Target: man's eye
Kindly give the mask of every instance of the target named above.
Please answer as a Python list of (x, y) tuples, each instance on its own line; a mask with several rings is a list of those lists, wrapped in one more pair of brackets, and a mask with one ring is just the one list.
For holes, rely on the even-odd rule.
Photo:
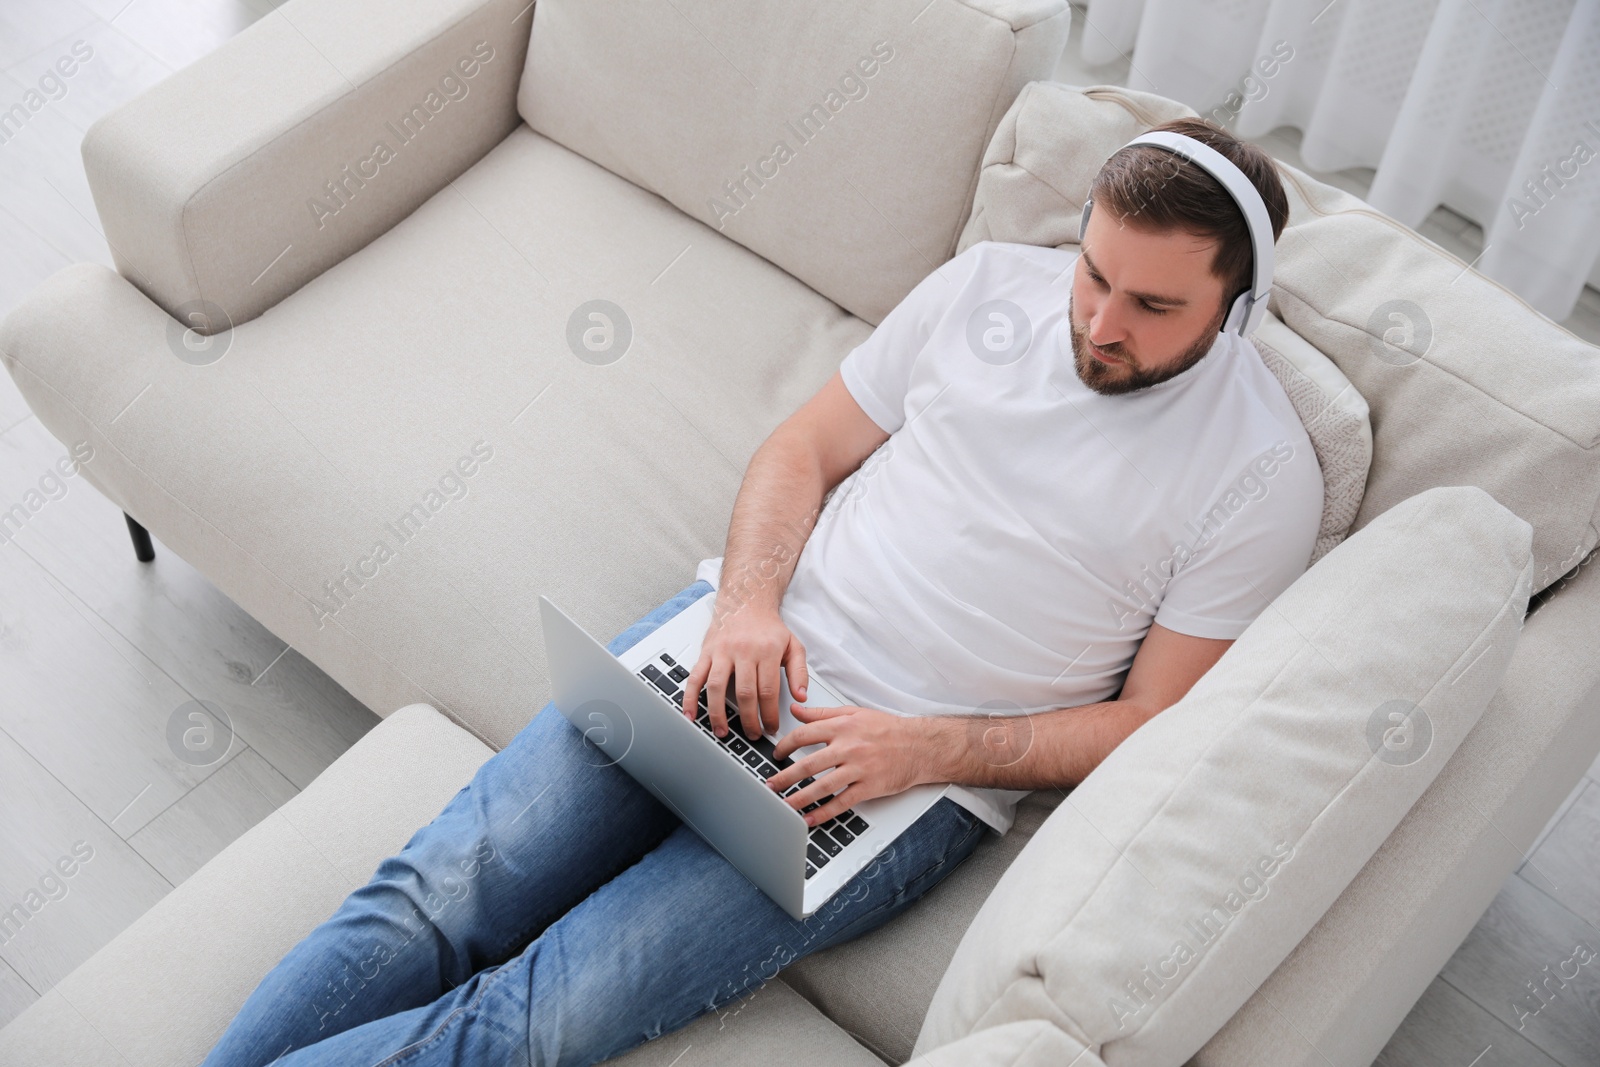
[[(1140, 300), (1139, 303), (1142, 309), (1152, 314), (1161, 315), (1168, 313), (1169, 308), (1155, 306), (1144, 300)], [(1102, 277), (1092, 270), (1088, 270), (1087, 274), (1091, 281), (1097, 285), (1103, 286), (1107, 284)]]

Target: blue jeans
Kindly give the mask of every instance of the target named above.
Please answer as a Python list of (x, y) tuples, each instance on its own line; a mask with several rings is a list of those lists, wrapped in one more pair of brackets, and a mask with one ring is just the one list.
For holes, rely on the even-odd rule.
[[(810, 918), (795, 921), (618, 766), (613, 765), (550, 703), (500, 752), (488, 759), (444, 809), (267, 974), (207, 1058), (203, 1067), (277, 1067), (505, 1064), (588, 1066), (750, 996), (783, 967), (805, 955), (859, 936), (897, 915), (957, 866), (977, 845), (987, 824), (949, 799), (941, 799)], [(623, 652), (712, 588), (699, 580), (619, 635), (608, 647)]]

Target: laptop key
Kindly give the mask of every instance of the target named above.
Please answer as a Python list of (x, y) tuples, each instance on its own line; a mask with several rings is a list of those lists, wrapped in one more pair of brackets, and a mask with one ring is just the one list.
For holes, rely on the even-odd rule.
[(858, 837), (864, 834), (869, 827), (868, 823), (858, 815), (852, 811), (847, 813), (844, 823), (847, 828)]
[(763, 760), (759, 753), (752, 749), (745, 752), (742, 757), (743, 761), (753, 770), (759, 767)]
[(837, 824), (829, 827), (831, 835), (845, 845), (849, 845), (856, 837), (843, 822), (837, 822)]
[(808, 844), (807, 851), (807, 857), (811, 864), (818, 868), (822, 867), (828, 862), (831, 857), (818, 848), (815, 844)]
[(681, 665), (678, 665), (668, 672), (668, 676), (674, 681), (680, 683), (689, 676), (690, 671)]
[(676, 661), (667, 653), (664, 652), (658, 657), (670, 667), (677, 666)]
[(813, 830), (811, 837), (812, 844), (819, 846), (829, 857), (837, 855), (841, 851), (843, 846), (826, 833), (818, 832), (819, 828)]
[(806, 863), (805, 877), (808, 878), (812, 877), (816, 872), (816, 867), (808, 860)]

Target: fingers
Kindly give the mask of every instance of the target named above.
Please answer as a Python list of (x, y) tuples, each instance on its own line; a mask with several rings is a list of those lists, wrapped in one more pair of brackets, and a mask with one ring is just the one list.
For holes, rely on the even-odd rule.
[(827, 707), (810, 707), (796, 702), (791, 704), (790, 711), (801, 725), (792, 730), (775, 744), (775, 752), (779, 759), (786, 757), (792, 752), (816, 741), (824, 741), (835, 735), (832, 729), (823, 731), (807, 730), (807, 726), (820, 725), (834, 719), (851, 715), (862, 709), (856, 706), (846, 705)]
[[(780, 793), (791, 785), (804, 779), (811, 771), (807, 761), (820, 754), (814, 754), (803, 759), (793, 762), (789, 767), (783, 768), (766, 780), (766, 784), (776, 792)], [(804, 727), (799, 727), (774, 746), (774, 754), (779, 759), (784, 758), (782, 750), (785, 743)]]
[(808, 706), (796, 702), (791, 704), (791, 710), (798, 716), (806, 716), (802, 721), (810, 722), (846, 714), (851, 714), (862, 709), (861, 706), (851, 705), (823, 706)]
[[(793, 729), (774, 744), (774, 757), (779, 760), (786, 758), (794, 751), (820, 738), (815, 728), (805, 720), (801, 720), (801, 724)], [(805, 775), (803, 773), (794, 775), (783, 783), (785, 787)], [(798, 704), (791, 704), (791, 711), (796, 713), (797, 719), (802, 711)], [(788, 768), (774, 778), (789, 775)]]
[(684, 682), (683, 703), (680, 710), (691, 720), (697, 717), (697, 707), (700, 690), (706, 679), (709, 669), (711, 658), (708, 653), (702, 652), (697, 662)]
[(791, 693), (799, 701), (805, 701), (808, 679), (808, 671), (804, 646), (799, 639), (791, 634), (791, 638), (786, 658)]
[(760, 709), (758, 699), (758, 661), (750, 655), (735, 661), (733, 680), (741, 728), (748, 738), (753, 739), (760, 734)]
[(833, 795), (836, 790), (842, 790), (846, 784), (840, 768), (819, 767), (812, 770), (808, 775), (816, 780), (789, 796), (783, 798), (792, 807), (798, 810), (814, 803), (819, 803)]
[(824, 822), (850, 809), (856, 803), (868, 798), (861, 795), (864, 791), (857, 782), (852, 782), (833, 796), (827, 803), (804, 815), (807, 825), (814, 826)]
[(835, 768), (802, 789), (782, 799), (797, 811), (815, 803), (820, 806), (809, 812), (801, 812), (807, 826), (814, 826), (851, 807), (862, 799), (864, 790), (858, 781), (845, 781), (843, 777), (848, 772), (842, 768)]
[(726, 659), (714, 660), (710, 668), (706, 688), (709, 714), (713, 731), (719, 737), (725, 735), (727, 725), (726, 708), (726, 697), (729, 674), (729, 663)]
[[(792, 752), (816, 742), (825, 742), (835, 736), (836, 731), (833, 726), (827, 725), (829, 720), (854, 713), (859, 708), (849, 705), (814, 708), (792, 703), (790, 710), (801, 724), (793, 729), (774, 744), (774, 756), (779, 759), (787, 758)], [(796, 775), (791, 781), (800, 779), (804, 775)]]
[[(842, 758), (836, 750), (836, 746), (825, 745), (822, 749), (798, 759), (766, 780), (767, 785), (779, 793), (809, 777), (814, 778), (822, 773), (838, 766)], [(826, 794), (830, 791), (820, 787), (820, 779), (799, 792), (784, 799), (798, 808)], [(804, 731), (818, 728), (803, 726), (797, 728), (784, 738), (785, 741)], [(825, 740), (827, 735), (813, 732), (809, 737), (819, 740)], [(811, 743), (802, 737), (801, 744)], [(801, 800), (802, 793), (807, 795)]]
[(758, 663), (757, 693), (760, 719), (764, 732), (776, 734), (779, 723), (779, 702), (781, 694), (781, 678), (782, 664), (781, 659), (771, 661), (763, 660)]

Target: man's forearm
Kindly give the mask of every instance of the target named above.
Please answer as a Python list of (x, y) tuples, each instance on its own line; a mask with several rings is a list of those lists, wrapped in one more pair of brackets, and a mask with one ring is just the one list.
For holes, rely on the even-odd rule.
[(823, 472), (810, 450), (797, 440), (775, 433), (756, 451), (747, 469), (731, 515), (715, 609), (718, 619), (746, 607), (776, 612), (795, 568), (796, 562), (821, 510), (826, 487)]
[(907, 717), (921, 767), (920, 780), (992, 788), (1029, 789), (1073, 786), (1080, 782), (1121, 742), (1155, 713), (1138, 702), (1116, 700), (1026, 715)]

